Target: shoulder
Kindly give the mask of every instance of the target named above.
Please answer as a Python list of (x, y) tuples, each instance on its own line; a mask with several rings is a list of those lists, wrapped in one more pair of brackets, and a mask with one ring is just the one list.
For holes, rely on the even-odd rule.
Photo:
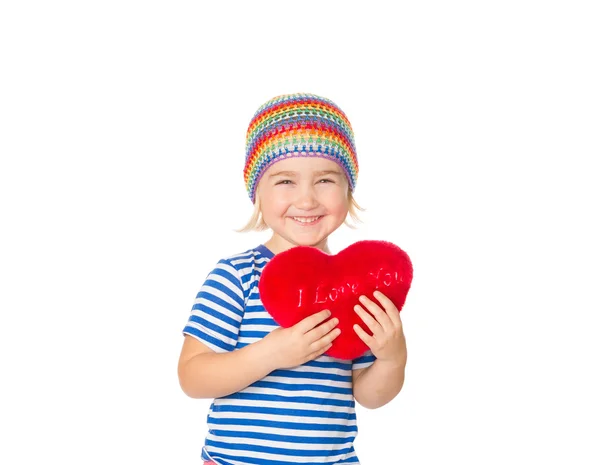
[(264, 268), (272, 257), (271, 252), (262, 245), (236, 253), (225, 256), (219, 260), (213, 272), (220, 270), (236, 280), (245, 291), (247, 291), (251, 283), (258, 279)]
[(226, 256), (218, 261), (219, 264), (232, 267), (238, 271), (242, 271), (255, 268), (262, 269), (270, 259), (271, 257), (270, 251), (260, 244), (258, 246), (233, 254)]

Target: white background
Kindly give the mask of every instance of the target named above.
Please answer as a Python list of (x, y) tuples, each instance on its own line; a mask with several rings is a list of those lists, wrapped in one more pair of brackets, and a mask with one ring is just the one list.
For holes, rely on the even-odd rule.
[(367, 211), (357, 232), (342, 228), (330, 238), (333, 251), (360, 239), (390, 239), (410, 253), (416, 276), (402, 314), (409, 353), (405, 388), (395, 400), (379, 410), (358, 409), (360, 432), (355, 444), (362, 464), (600, 464), (598, 314), (599, 309), (599, 169), (592, 166), (600, 154), (600, 18), (591, 1), (415, 2), (304, 1), (300, 2), (121, 2), (3, 2), (0, 8), (0, 96), (1, 308), (0, 462), (4, 464), (198, 464), (209, 401), (188, 399), (179, 388), (176, 371), (184, 326), (199, 286), (218, 258), (258, 245), (269, 236), (232, 232), (246, 222), (252, 210), (242, 179), (246, 127), (258, 105), (280, 93), (313, 92), (330, 98), (345, 110), (354, 127), (360, 166), (356, 198)]

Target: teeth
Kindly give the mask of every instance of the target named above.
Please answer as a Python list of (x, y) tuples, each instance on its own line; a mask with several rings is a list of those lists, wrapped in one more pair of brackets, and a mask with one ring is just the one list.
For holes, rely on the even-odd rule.
[(314, 222), (320, 218), (320, 216), (316, 216), (314, 217), (293, 217), (293, 219), (299, 222), (306, 223), (310, 223)]

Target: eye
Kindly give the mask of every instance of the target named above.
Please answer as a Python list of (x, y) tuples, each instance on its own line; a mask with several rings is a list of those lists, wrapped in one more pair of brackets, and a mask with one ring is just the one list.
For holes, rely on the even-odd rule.
[(319, 180), (319, 183), (334, 183), (334, 180), (330, 179), (323, 179)]
[(290, 180), (283, 180), (278, 182), (277, 181), (276, 185), (285, 184), (290, 184), (293, 182)]

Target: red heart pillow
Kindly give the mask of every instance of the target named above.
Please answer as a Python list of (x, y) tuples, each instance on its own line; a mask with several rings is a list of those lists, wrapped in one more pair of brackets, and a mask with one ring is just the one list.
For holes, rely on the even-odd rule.
[(378, 304), (372, 293), (377, 289), (391, 299), (400, 311), (403, 306), (413, 278), (412, 264), (407, 254), (394, 244), (385, 241), (366, 240), (356, 242), (335, 255), (329, 255), (314, 247), (298, 246), (280, 253), (273, 257), (263, 270), (259, 283), (259, 291), (263, 305), (277, 323), (284, 328), (291, 327), (308, 316), (328, 308), (339, 321), (340, 334), (326, 354), (330, 356), (348, 360), (356, 358), (368, 351), (368, 347), (358, 336), (352, 327), (358, 323), (369, 335), (373, 334), (353, 310), (360, 296), (365, 295)]

